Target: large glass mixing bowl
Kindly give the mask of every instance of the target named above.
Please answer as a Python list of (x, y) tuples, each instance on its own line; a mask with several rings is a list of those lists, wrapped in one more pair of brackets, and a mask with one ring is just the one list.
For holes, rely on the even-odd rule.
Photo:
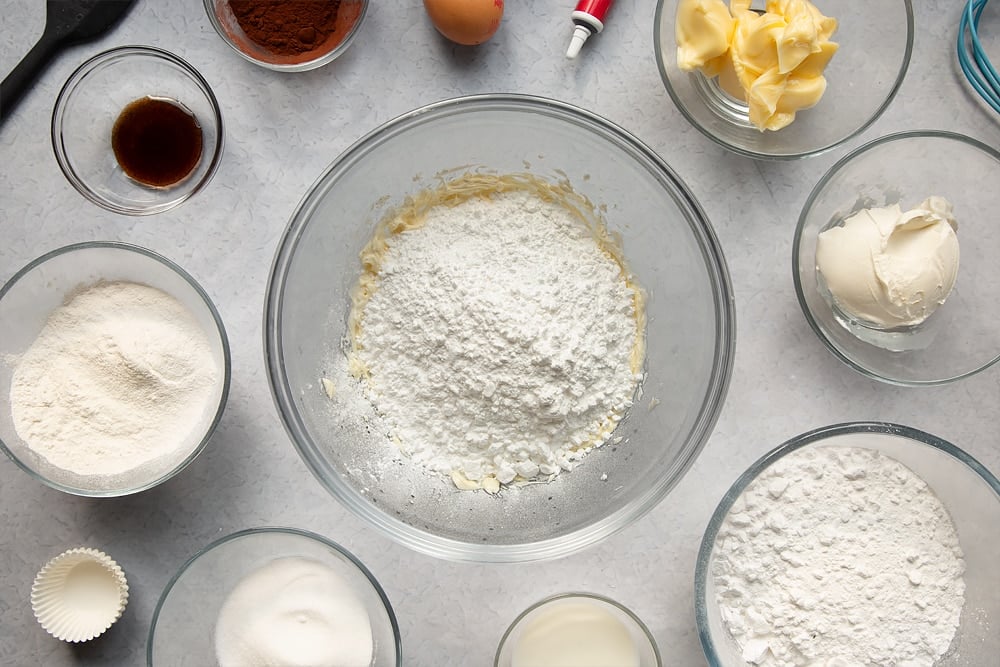
[[(729, 276), (714, 231), (691, 193), (660, 157), (627, 132), (597, 116), (564, 103), (521, 95), (481, 95), (443, 101), (412, 111), (380, 127), (346, 150), (308, 191), (292, 218), (277, 251), (266, 295), (264, 337), (269, 380), (279, 412), (298, 452), (324, 486), (358, 516), (410, 548), (439, 557), (478, 561), (522, 561), (564, 555), (594, 543), (636, 520), (661, 500), (689, 468), (711, 432), (724, 399), (733, 365), (735, 320)], [(548, 483), (503, 489), (498, 495), (457, 490), (452, 481), (399, 457), (398, 449), (347, 399), (330, 400), (321, 382), (342, 352), (351, 290), (361, 271), (359, 254), (380, 218), (407, 197), (467, 171), (502, 174), (526, 172), (540, 178), (568, 183), (597, 208), (612, 233), (621, 234), (626, 262), (648, 294), (646, 376), (636, 402), (607, 445), (588, 454), (579, 466)]]

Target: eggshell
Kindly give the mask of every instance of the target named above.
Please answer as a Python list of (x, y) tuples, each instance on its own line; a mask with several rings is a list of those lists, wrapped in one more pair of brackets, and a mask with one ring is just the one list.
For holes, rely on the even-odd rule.
[(499, 27), (504, 8), (504, 0), (424, 0), (424, 7), (432, 23), (440, 33), (453, 42), (465, 45), (478, 45), (490, 39)]

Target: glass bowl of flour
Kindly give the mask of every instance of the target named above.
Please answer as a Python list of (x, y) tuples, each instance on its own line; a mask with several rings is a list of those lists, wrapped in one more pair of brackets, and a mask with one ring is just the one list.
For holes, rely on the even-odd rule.
[(1000, 598), (996, 594), (996, 557), (1000, 520), (1000, 480), (961, 449), (934, 436), (897, 424), (860, 422), (834, 425), (811, 431), (782, 444), (752, 465), (726, 493), (711, 519), (700, 548), (695, 576), (696, 621), (706, 658), (713, 667), (834, 664), (959, 666), (991, 664), (1000, 650)]
[(166, 586), (155, 609), (147, 643), (147, 664), (151, 667), (187, 664), (243, 667), (250, 665), (342, 665), (346, 667), (394, 667), (402, 664), (398, 624), (389, 601), (374, 575), (351, 553), (321, 535), (291, 527), (265, 527), (239, 531), (211, 543), (188, 560)]
[(90, 242), (62, 247), (37, 258), (12, 277), (0, 291), (0, 435), (0, 447), (22, 469), (53, 488), (80, 496), (121, 496), (149, 489), (178, 473), (203, 451), (223, 413), (230, 381), (230, 352), (223, 322), (207, 294), (189, 274), (168, 259), (138, 246), (112, 242)]
[(628, 525), (658, 503), (686, 472), (706, 441), (720, 410), (732, 370), (735, 322), (728, 273), (711, 225), (687, 188), (659, 156), (628, 133), (595, 115), (560, 102), (519, 95), (481, 95), (442, 101), (403, 115), (369, 134), (343, 153), (310, 189), (295, 212), (277, 251), (266, 298), (265, 351), (272, 392), (294, 445), (320, 482), (355, 514), (410, 548), (440, 557), (478, 561), (519, 561), (554, 557), (576, 551)]

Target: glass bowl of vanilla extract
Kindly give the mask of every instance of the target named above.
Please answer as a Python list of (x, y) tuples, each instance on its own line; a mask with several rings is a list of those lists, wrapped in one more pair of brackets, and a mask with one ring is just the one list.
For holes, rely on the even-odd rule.
[(66, 81), (54, 105), (51, 134), (53, 148), (58, 164), (72, 186), (91, 202), (118, 214), (138, 216), (160, 213), (176, 207), (204, 188), (212, 179), (220, 161), (224, 137), (222, 117), (216, 97), (202, 75), (186, 61), (162, 49), (145, 46), (123, 46), (100, 53), (80, 65)]

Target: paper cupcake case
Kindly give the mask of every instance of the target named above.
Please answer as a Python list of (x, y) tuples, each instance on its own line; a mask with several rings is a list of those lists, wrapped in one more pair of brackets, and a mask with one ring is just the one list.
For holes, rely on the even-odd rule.
[(104, 552), (89, 548), (75, 548), (67, 551), (49, 561), (36, 575), (31, 592), (31, 604), (36, 619), (47, 632), (58, 639), (69, 642), (84, 642), (100, 636), (122, 615), (128, 600), (128, 584), (122, 568)]

